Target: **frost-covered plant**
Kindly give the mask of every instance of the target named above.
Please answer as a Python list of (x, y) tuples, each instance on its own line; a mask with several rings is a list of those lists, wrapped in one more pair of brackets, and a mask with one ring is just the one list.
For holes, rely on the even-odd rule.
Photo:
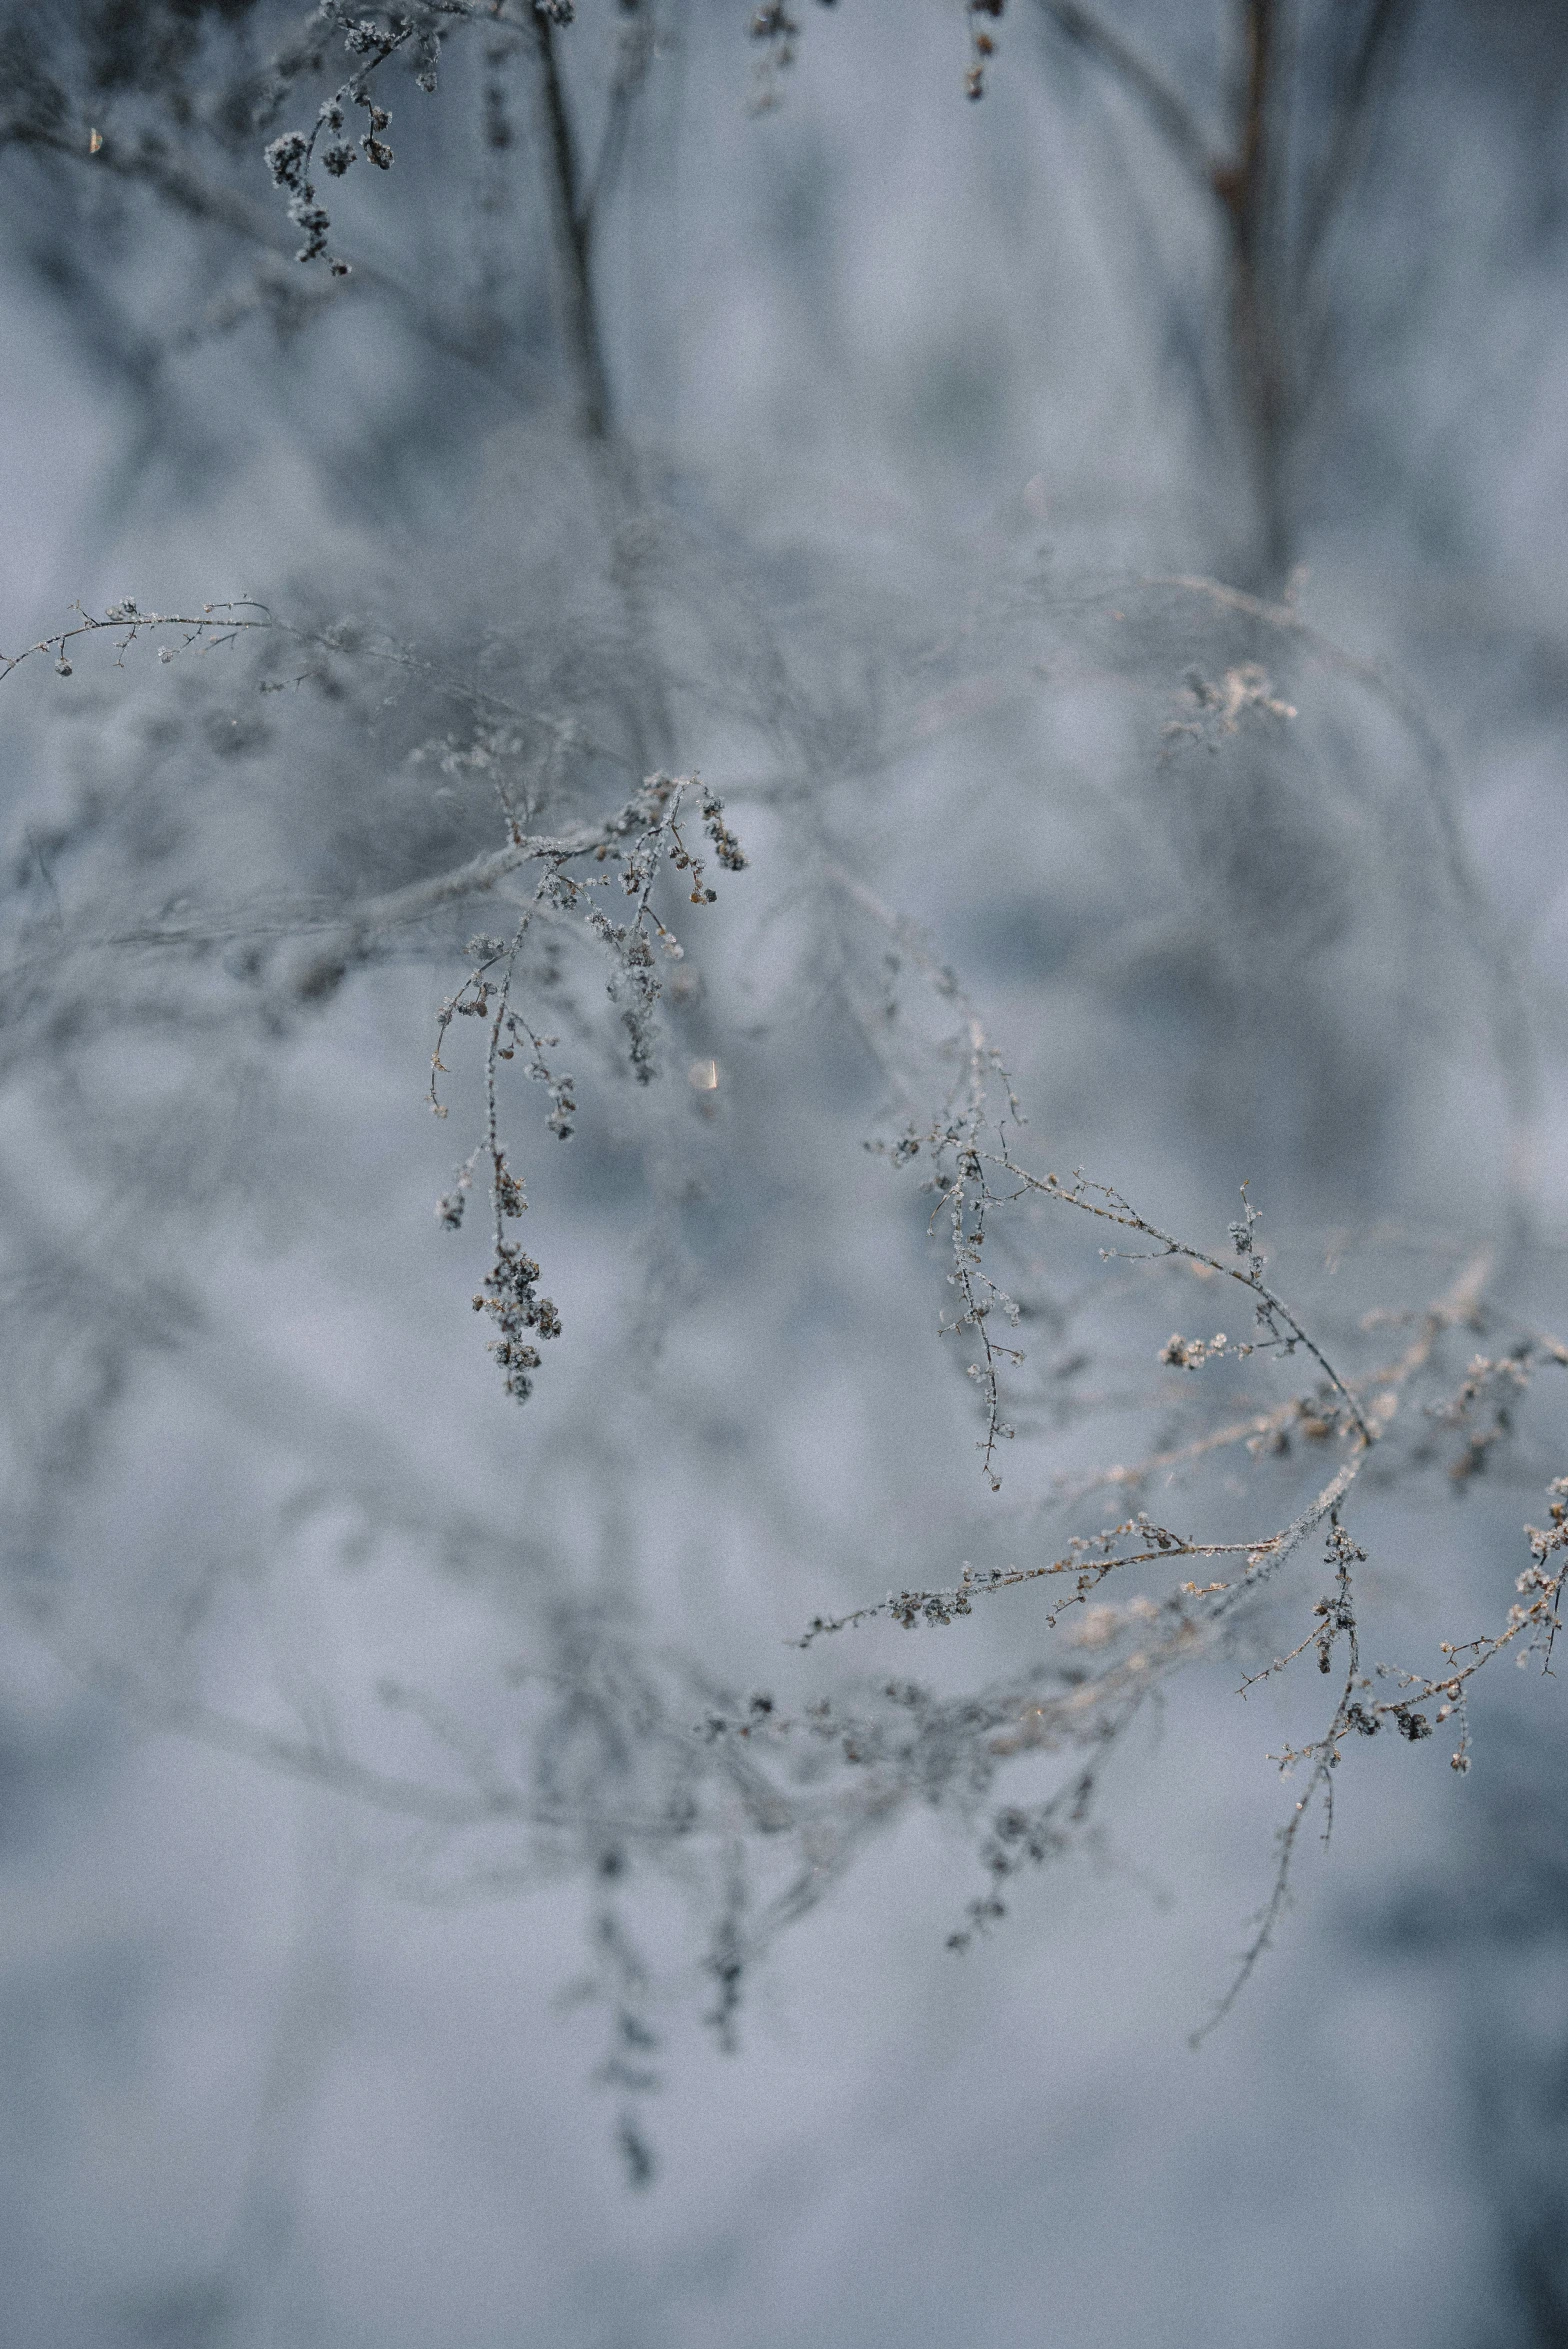
[[(1428, 1049), (1401, 990), (1479, 1002), (1524, 1122), (1528, 1041), (1512, 957), (1473, 878), (1427, 713), (1386, 674), (1310, 625), (1291, 597), (1280, 323), (1260, 243), (1298, 218), (1265, 170), (1273, 10), (1255, 4), (1237, 159), (1211, 156), (1188, 111), (1086, 10), (1044, 7), (1054, 30), (1131, 90), (1232, 227), (1232, 364), (1254, 436), (1254, 557), (1240, 583), (1185, 570), (1058, 583), (1020, 566), (932, 596), (823, 570), (820, 613), (790, 604), (772, 554), (690, 521), (617, 425), (593, 243), (664, 14), (623, 5), (602, 68), (591, 164), (563, 62), (570, 8), (438, 0), (362, 13), (331, 4), (262, 61), (240, 39), (259, 10), (153, 10), (86, 90), (105, 118), (81, 136), (83, 58), (109, 18), (84, 8), (51, 40), (13, 10), (9, 145), (145, 189), (200, 232), (267, 248), (273, 222), (229, 176), (266, 162), (307, 262), (349, 276), (319, 180), (390, 163), (388, 83), (407, 64), (428, 95), (453, 34), (482, 44), (484, 145), (507, 152), (512, 79), (531, 71), (571, 436), (543, 439), (532, 486), (568, 549), (524, 560), (525, 607), (441, 581), (422, 612), (363, 592), (354, 620), (312, 613), (310, 590), (164, 613), (125, 596), (17, 654), (87, 701), (54, 806), (25, 818), (13, 860), (6, 1075), (61, 1192), (16, 1202), (10, 1269), (31, 1331), (14, 1397), (21, 1600), (43, 1637), (138, 1716), (334, 1789), (407, 1833), (382, 1862), (413, 1896), (574, 1885), (628, 2174), (642, 2183), (675, 1993), (730, 2047), (752, 1970), (876, 1838), (922, 1806), (952, 1823), (972, 1871), (952, 1896), (952, 1948), (999, 1921), (1023, 1868), (1092, 1848), (1129, 1729), (1183, 1679), (1221, 1663), (1248, 1687), (1315, 1663), (1333, 1703), (1274, 1758), (1299, 1778), (1272, 1886), (1221, 2012), (1276, 1932), (1300, 1832), (1383, 1728), (1469, 1767), (1471, 1683), (1502, 1653), (1551, 1662), (1566, 1569), (1561, 1436), (1532, 1416), (1568, 1349), (1518, 1310), (1519, 1217), (1387, 1246), (1349, 1310), (1324, 1249), (1269, 1262), (1252, 1185), (1223, 1238), (1112, 1183), (1076, 1170), (1075, 1117), (1047, 1096), (1037, 1150), (1014, 1063), (944, 945), (886, 902), (884, 864), (956, 875), (980, 818), (982, 749), (922, 834), (918, 762), (935, 736), (1059, 683), (1131, 710), (1134, 851), (1113, 864), (1116, 897), (1146, 886), (1138, 923), (1093, 917), (1074, 981), (1221, 1005), (1220, 1057), (1252, 1016), (1341, 1004), (1324, 1097), (1349, 1127), (1346, 1034), (1425, 1075)], [(226, 1203), (262, 1218), (276, 1161), (238, 1122), (321, 1050), (349, 1083), (373, 1000), (414, 1066), (417, 1018), (434, 1018), (428, 1105), (472, 1143), (437, 1198), (439, 1226), (461, 1236), (476, 1181), (492, 1209), (474, 1300), (507, 1395), (538, 1400), (504, 1461), (506, 1512), (440, 1483), (432, 1424), (388, 1466), (397, 1349), (367, 1340), (366, 1425), (310, 1428), (305, 1476), (265, 1538), (346, 1510), (345, 1561), (414, 1550), (433, 1571), (483, 1578), (528, 1639), (450, 1696), (417, 1675), (380, 1675), (373, 1708), (299, 1682), (289, 1724), (216, 1695), (202, 1631), (217, 1567), (125, 1631), (71, 1513), (145, 1360), (181, 1346), (233, 1269), (197, 1232)], [(832, 1374), (835, 1349), (902, 1410), (919, 1319), (961, 1374), (945, 1403), (982, 1471), (907, 1553), (897, 1456), (855, 1464), (864, 1499), (841, 1541), (789, 1523), (803, 1478), (770, 1450), (792, 1314)], [(1367, 1577), (1380, 1496), (1494, 1473), (1525, 1429), (1549, 1504), (1481, 1628), (1433, 1615), (1405, 1664), (1375, 1662)], [(808, 1601), (775, 1646), (759, 1574), (738, 1623), (644, 1585), (626, 1562), (711, 1539), (744, 1559), (764, 1515)], [(952, 1688), (842, 1661), (892, 1627), (982, 1641), (998, 1619), (1017, 1630)], [(337, 1310), (367, 1314), (417, 1261), (418, 1234), (378, 1222), (362, 1165), (347, 1226), (372, 1263)], [(354, 267), (419, 339), (490, 380), (495, 349), (388, 270)], [(1318, 204), (1337, 201), (1389, 11), (1371, 11), (1330, 133)], [(1030, 757), (1019, 756), (986, 913), (1038, 849)], [(426, 1314), (405, 1312), (457, 1427), (483, 1411)], [(749, 15), (770, 106), (801, 36), (788, 9)], [(528, 1102), (584, 1164), (564, 1187), (510, 1137)], [(632, 1159), (650, 1213), (634, 1238), (602, 1207)], [(756, 1492), (724, 1489), (724, 1411), (742, 1420)], [(975, 0), (969, 94), (981, 95), (1002, 9)], [(1151, 1079), (1135, 1080), (1122, 1139), (1172, 1114)], [(584, 1569), (579, 1520), (593, 1508), (610, 1568)], [(670, 1940), (653, 1886), (682, 1894), (687, 1940)], [(302, 1144), (289, 1195), (333, 1187)], [(1357, 722), (1380, 729), (1377, 758), (1345, 755)], [(156, 647), (151, 684), (112, 673)]]
[[(1339, 1680), (1330, 1718), (1277, 1759), (1306, 1776), (1237, 1986), (1276, 1931), (1298, 1833), (1320, 1798), (1329, 1816), (1342, 1758), (1387, 1725), (1413, 1744), (1454, 1722), (1453, 1768), (1469, 1768), (1471, 1682), (1505, 1651), (1551, 1659), (1567, 1565), (1560, 1477), (1504, 1618), (1480, 1634), (1453, 1632), (1423, 1664), (1372, 1661), (1356, 1573), (1368, 1554), (1348, 1515), (1357, 1486), (1438, 1471), (1467, 1482), (1509, 1437), (1538, 1372), (1568, 1367), (1568, 1347), (1488, 1303), (1491, 1251), (1472, 1251), (1387, 1354), (1381, 1313), (1332, 1337), (1273, 1273), (1249, 1191), (1218, 1248), (1180, 1237), (1103, 1182), (1038, 1168), (1021, 1099), (968, 994), (918, 932), (836, 864), (813, 883), (818, 913), (838, 936), (845, 1004), (875, 1048), (904, 1120), (870, 1139), (895, 1180), (921, 1184), (954, 1304), (933, 1317), (976, 1388), (985, 1486), (998, 1495), (1040, 1324), (1039, 1239), (1019, 1246), (1018, 1228), (1042, 1216), (1088, 1226), (1101, 1263), (1153, 1326), (1141, 1345), (1158, 1397), (1154, 1445), (1053, 1498), (1076, 1511), (1099, 1485), (1116, 1493), (1119, 1519), (1044, 1549), (1032, 1518), (1004, 1520), (1011, 1556), (806, 1622), (801, 1649), (882, 1617), (906, 1630), (951, 1626), (1038, 1584), (1037, 1658), (954, 1698), (905, 1677), (747, 1694), (694, 1650), (648, 1649), (622, 1610), (550, 1602), (537, 1627), (543, 1647), (511, 1676), (530, 1702), (488, 1735), (402, 1682), (382, 1698), (433, 1736), (448, 1758), (446, 1779), (402, 1778), (332, 1742), (265, 1732), (53, 1630), (138, 1710), (354, 1794), (437, 1835), (442, 1873), (460, 1872), (464, 1839), (504, 1831), (518, 1848), (505, 1865), (517, 1882), (569, 1858), (595, 1887), (590, 1935), (613, 2038), (603, 2077), (622, 2097), (619, 2135), (634, 2178), (652, 2165), (640, 2100), (658, 2084), (657, 1966), (638, 1944), (636, 1886), (669, 1867), (695, 1896), (715, 2028), (733, 2043), (745, 1978), (780, 1930), (819, 1900), (864, 1843), (918, 1804), (952, 1814), (970, 1843), (983, 1880), (954, 1919), (954, 1949), (1005, 1915), (1007, 1885), (1023, 1864), (1063, 1858), (1098, 1835), (1102, 1783), (1132, 1724), (1175, 1677), (1239, 1652), (1293, 1602), (1307, 1617), (1295, 1647), (1243, 1675), (1243, 1690), (1308, 1655)], [(656, 774), (608, 815), (575, 824), (541, 822), (540, 798), (570, 775), (558, 727), (486, 690), (466, 734), (413, 744), (404, 764), (488, 795), (502, 842), (394, 888), (312, 908), (277, 897), (146, 925), (140, 943), (185, 958), (238, 948), (239, 996), (210, 1005), (221, 1031), (244, 1019), (247, 993), (294, 1021), (380, 961), (407, 929), (510, 896), (507, 932), (468, 938), (465, 974), (439, 1005), (429, 1101), (444, 1118), (453, 1038), (470, 1019), (482, 1039), (482, 1129), (437, 1212), (456, 1231), (481, 1163), (490, 1189), (492, 1262), (475, 1295), (507, 1393), (524, 1400), (564, 1315), (539, 1289), (540, 1263), (507, 1233), (529, 1205), (501, 1125), (503, 1085), (520, 1064), (548, 1100), (547, 1130), (566, 1140), (589, 1092), (562, 1064), (558, 1016), (646, 1090), (658, 1091), (661, 970), (686, 967), (675, 905), (717, 920), (712, 867), (740, 874), (748, 864), (718, 795), (694, 778)], [(278, 623), (261, 611), (160, 615), (130, 599), (31, 648), (74, 674), (84, 641), (109, 636), (118, 661), (150, 642), (206, 667), (250, 645), (271, 685)], [(1181, 1271), (1234, 1293), (1250, 1335), (1158, 1338), (1170, 1279)], [(136, 931), (86, 938), (41, 914), (19, 969), (125, 954)], [(291, 658), (333, 659), (348, 670), (408, 659), (398, 647), (290, 628)], [(605, 1031), (562, 996), (560, 954), (570, 941), (611, 1002)], [(1108, 1329), (1061, 1365), (1058, 1396), (1091, 1419), (1104, 1404), (1083, 1376), (1105, 1351)], [(1069, 1777), (1040, 1799), (1010, 1795), (1010, 1771), (1052, 1754), (1070, 1758)], [(1232, 1463), (1247, 1464), (1265, 1514), (1233, 1532), (1222, 1480)], [(1233, 1366), (1246, 1379), (1277, 1365), (1276, 1399), (1249, 1408), (1215, 1381)], [(1148, 1484), (1191, 1488), (1181, 1517), (1126, 1506)], [(1310, 1470), (1311, 1494), (1269, 1514), (1295, 1481), (1298, 1454)], [(66, 880), (81, 848), (66, 831), (51, 852)], [(1323, 1540), (1331, 1588), (1315, 1597), (1310, 1560)], [(136, 1007), (127, 997), (99, 1014), (123, 1026)]]

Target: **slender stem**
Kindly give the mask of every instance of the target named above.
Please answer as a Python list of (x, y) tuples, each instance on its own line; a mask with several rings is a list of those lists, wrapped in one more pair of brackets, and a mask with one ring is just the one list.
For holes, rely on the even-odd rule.
[[(1266, 1284), (1250, 1250), (1236, 1262), (1226, 1261), (1167, 1233), (1133, 1210), (1120, 1195), (1100, 1185), (1067, 1188), (1050, 1175), (1043, 1180), (1020, 1166), (1004, 1150), (992, 1159), (1020, 1184), (1020, 1189), (1059, 1200), (1065, 1204), (1153, 1240), (1162, 1254), (1180, 1256), (1237, 1282), (1284, 1328), (1293, 1344), (1299, 1344), (1315, 1361), (1344, 1406), (1348, 1422), (1366, 1447), (1377, 1440), (1355, 1395), (1280, 1296)], [(1087, 1195), (1090, 1187), (1101, 1195), (1097, 1198)]]
[(540, 69), (541, 112), (548, 160), (547, 181), (557, 254), (563, 335), (575, 382), (579, 424), (586, 440), (602, 443), (613, 437), (613, 411), (593, 289), (593, 226), (590, 206), (585, 200), (575, 137), (549, 18), (535, 11), (532, 21)]
[(1285, 476), (1291, 409), (1270, 204), (1278, 161), (1270, 147), (1280, 50), (1275, 0), (1242, 0), (1246, 74), (1235, 161), (1215, 169), (1212, 182), (1229, 222), (1231, 255), (1231, 354), (1237, 406), (1247, 434), (1258, 520), (1258, 541), (1253, 573), (1266, 589), (1277, 591), (1289, 573), (1291, 535)]
[(1038, 0), (1043, 12), (1058, 31), (1099, 64), (1137, 101), (1189, 178), (1220, 208), (1229, 243), (1229, 360), (1234, 406), (1245, 437), (1258, 525), (1249, 584), (1276, 593), (1289, 575), (1291, 532), (1285, 481), (1289, 436), (1294, 418), (1285, 348), (1277, 240), (1271, 234), (1279, 162), (1275, 121), (1282, 48), (1278, 0), (1238, 0), (1246, 67), (1233, 153), (1217, 154), (1184, 100), (1130, 45), (1075, 0)]
[[(551, 22), (537, 12), (532, 19), (540, 67), (541, 113), (548, 159), (547, 179), (558, 264), (557, 274), (566, 354), (575, 381), (577, 424), (590, 453), (597, 456), (596, 472), (612, 544), (612, 576), (623, 600), (636, 664), (623, 689), (629, 737), (641, 770), (673, 758), (674, 727), (658, 652), (647, 584), (641, 496), (635, 464), (618, 431), (600, 327), (593, 266), (598, 185), (585, 183)], [(629, 105), (635, 84), (612, 96), (612, 115)], [(624, 126), (608, 134), (607, 163), (624, 133)]]

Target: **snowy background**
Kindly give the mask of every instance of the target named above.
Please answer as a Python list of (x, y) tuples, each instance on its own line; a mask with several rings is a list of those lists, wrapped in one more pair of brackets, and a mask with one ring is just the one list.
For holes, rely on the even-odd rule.
[[(0, 2339), (29, 2349), (1310, 2349), (1354, 2331), (1395, 2349), (1561, 2341), (1568, 1741), (1554, 1681), (1498, 1672), (1476, 1702), (1477, 1764), (1455, 1779), (1442, 1741), (1358, 1755), (1279, 1941), (1221, 2030), (1187, 2046), (1225, 1988), (1291, 1798), (1265, 1757), (1311, 1727), (1316, 1690), (1271, 1682), (1244, 1703), (1234, 1657), (1195, 1671), (1115, 1759), (1099, 1852), (1018, 1882), (1010, 1917), (960, 1956), (943, 1945), (977, 1886), (962, 1836), (916, 1806), (754, 1968), (727, 2055), (702, 2028), (700, 1990), (659, 2009), (660, 2081), (643, 2114), (657, 2175), (636, 2193), (616, 2149), (602, 2019), (577, 1996), (592, 1892), (517, 1841), (416, 1827), (269, 1765), (268, 1736), (440, 1780), (440, 1755), (385, 1682), (432, 1691), (444, 1718), (504, 1738), (517, 1673), (588, 1620), (795, 1706), (854, 1672), (972, 1685), (1007, 1670), (1040, 1638), (1034, 1593), (935, 1636), (880, 1624), (802, 1656), (784, 1643), (818, 1613), (1031, 1544), (1057, 1473), (1079, 1474), (1137, 1439), (1046, 1397), (991, 1496), (975, 1467), (973, 1399), (935, 1335), (947, 1293), (917, 1193), (860, 1146), (887, 1128), (881, 1079), (836, 995), (843, 948), (799, 843), (924, 924), (1006, 1050), (1040, 1163), (1086, 1164), (1178, 1228), (1221, 1233), (1244, 1178), (1281, 1279), (1312, 1284), (1336, 1332), (1387, 1301), (1418, 1308), (1495, 1239), (1528, 1321), (1564, 1333), (1562, 988), (1568, 974), (1568, 32), (1557, 10), (1434, 0), (1403, 12), (1326, 264), (1312, 410), (1292, 463), (1301, 612), (1360, 661), (1384, 663), (1447, 757), (1457, 833), (1433, 815), (1431, 768), (1380, 693), (1296, 644), (1281, 645), (1276, 684), (1300, 710), (1290, 730), (1189, 746), (1161, 734), (1201, 671), (1258, 651), (1201, 593), (1149, 584), (1235, 575), (1249, 525), (1234, 453), (1215, 419), (1223, 298), (1209, 223), (1141, 115), (1042, 15), (1014, 0), (974, 107), (964, 13), (937, 0), (802, 9), (780, 105), (751, 108), (747, 9), (704, 0), (670, 20), (606, 220), (601, 293), (613, 383), (661, 518), (656, 578), (679, 740), (673, 755), (723, 792), (750, 862), (691, 952), (700, 983), (671, 1005), (667, 1080), (646, 1097), (576, 1043), (582, 1130), (561, 1153), (518, 1086), (512, 1125), (564, 1331), (520, 1414), (499, 1391), (466, 1303), (482, 1244), (431, 1210), (478, 1105), (475, 1055), (455, 1062), (449, 1126), (422, 1107), (436, 1006), (462, 978), (462, 929), (352, 971), (327, 1001), (284, 1015), (234, 954), (182, 961), (134, 939), (195, 907), (382, 890), (488, 843), (484, 804), (407, 754), (451, 722), (435, 694), (362, 672), (338, 695), (256, 698), (251, 655), (32, 661), (3, 684), (9, 1014), (1, 1031), (9, 1610), (0, 1665)], [(396, 92), (398, 168), (342, 189), (341, 242), (469, 321), (483, 367), (454, 360), (371, 285), (295, 324), (244, 242), (15, 137), (2, 150), (6, 332), (0, 340), (0, 645), (130, 594), (162, 611), (249, 594), (314, 626), (354, 614), (452, 666), (481, 635), (529, 691), (613, 702), (618, 677), (592, 490), (563, 420), (526, 59), (511, 66), (518, 135), (484, 149), (478, 39), (453, 41), (436, 98)], [(1521, 1543), (1562, 1458), (1562, 1393), (1541, 1374), (1511, 1456), (1457, 1498), (1441, 1477), (1372, 1493), (1359, 1523), (1379, 1649), (1468, 1637), (1505, 1611)], [(1229, 10), (1110, 5), (1215, 129), (1235, 70)], [(1479, 935), (1505, 937), (1525, 976), (1540, 1094), (1509, 1138), (1508, 1057)], [(1082, 1308), (1110, 1384), (1148, 1382), (1172, 1306)], [(1091, 1298), (1097, 1262), (1079, 1234), (1032, 1232), (1028, 1267), (1051, 1296)], [(603, 0), (560, 37), (585, 119), (612, 36)], [(102, 78), (88, 102), (128, 122), (146, 94)], [(651, 1943), (683, 1948), (677, 1904), (651, 1891)], [(1299, 11), (1305, 75), (1331, 9)]]

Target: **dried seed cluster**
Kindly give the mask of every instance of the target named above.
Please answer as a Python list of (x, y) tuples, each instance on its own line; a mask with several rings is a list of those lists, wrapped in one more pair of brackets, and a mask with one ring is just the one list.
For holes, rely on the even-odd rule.
[[(504, 1221), (526, 1212), (527, 1196), (500, 1136), (498, 1083), (501, 1067), (527, 1049), (526, 1075), (545, 1087), (550, 1105), (546, 1128), (564, 1142), (575, 1131), (576, 1079), (549, 1059), (560, 1038), (537, 1031), (517, 1005), (525, 944), (536, 925), (577, 921), (609, 961), (606, 991), (618, 1008), (631, 1074), (644, 1085), (657, 1076), (657, 1011), (662, 989), (659, 959), (684, 960), (684, 947), (654, 902), (665, 873), (679, 873), (689, 905), (705, 909), (718, 895), (706, 879), (707, 863), (682, 832), (682, 807), (693, 797), (716, 863), (731, 874), (744, 870), (747, 860), (724, 818), (722, 800), (699, 779), (658, 773), (607, 821), (571, 844), (525, 838), (517, 805), (502, 778), (496, 785), (507, 827), (506, 854), (540, 868), (533, 895), (510, 941), (482, 934), (469, 941), (469, 974), (438, 1011), (428, 1099), (437, 1116), (446, 1116), (437, 1080), (449, 1071), (440, 1054), (448, 1031), (459, 1018), (480, 1020), (485, 1033), (485, 1131), (436, 1207), (445, 1229), (460, 1230), (476, 1167), (483, 1158), (489, 1166), (495, 1260), (473, 1304), (496, 1319), (501, 1334), (490, 1343), (509, 1395), (525, 1402), (541, 1360), (536, 1342), (560, 1334), (561, 1320), (553, 1301), (536, 1295), (540, 1268), (504, 1231)], [(595, 900), (614, 880), (630, 906), (627, 918), (617, 921)], [(497, 739), (487, 734), (474, 753), (447, 752), (444, 768), (463, 755), (488, 767), (498, 755)]]

